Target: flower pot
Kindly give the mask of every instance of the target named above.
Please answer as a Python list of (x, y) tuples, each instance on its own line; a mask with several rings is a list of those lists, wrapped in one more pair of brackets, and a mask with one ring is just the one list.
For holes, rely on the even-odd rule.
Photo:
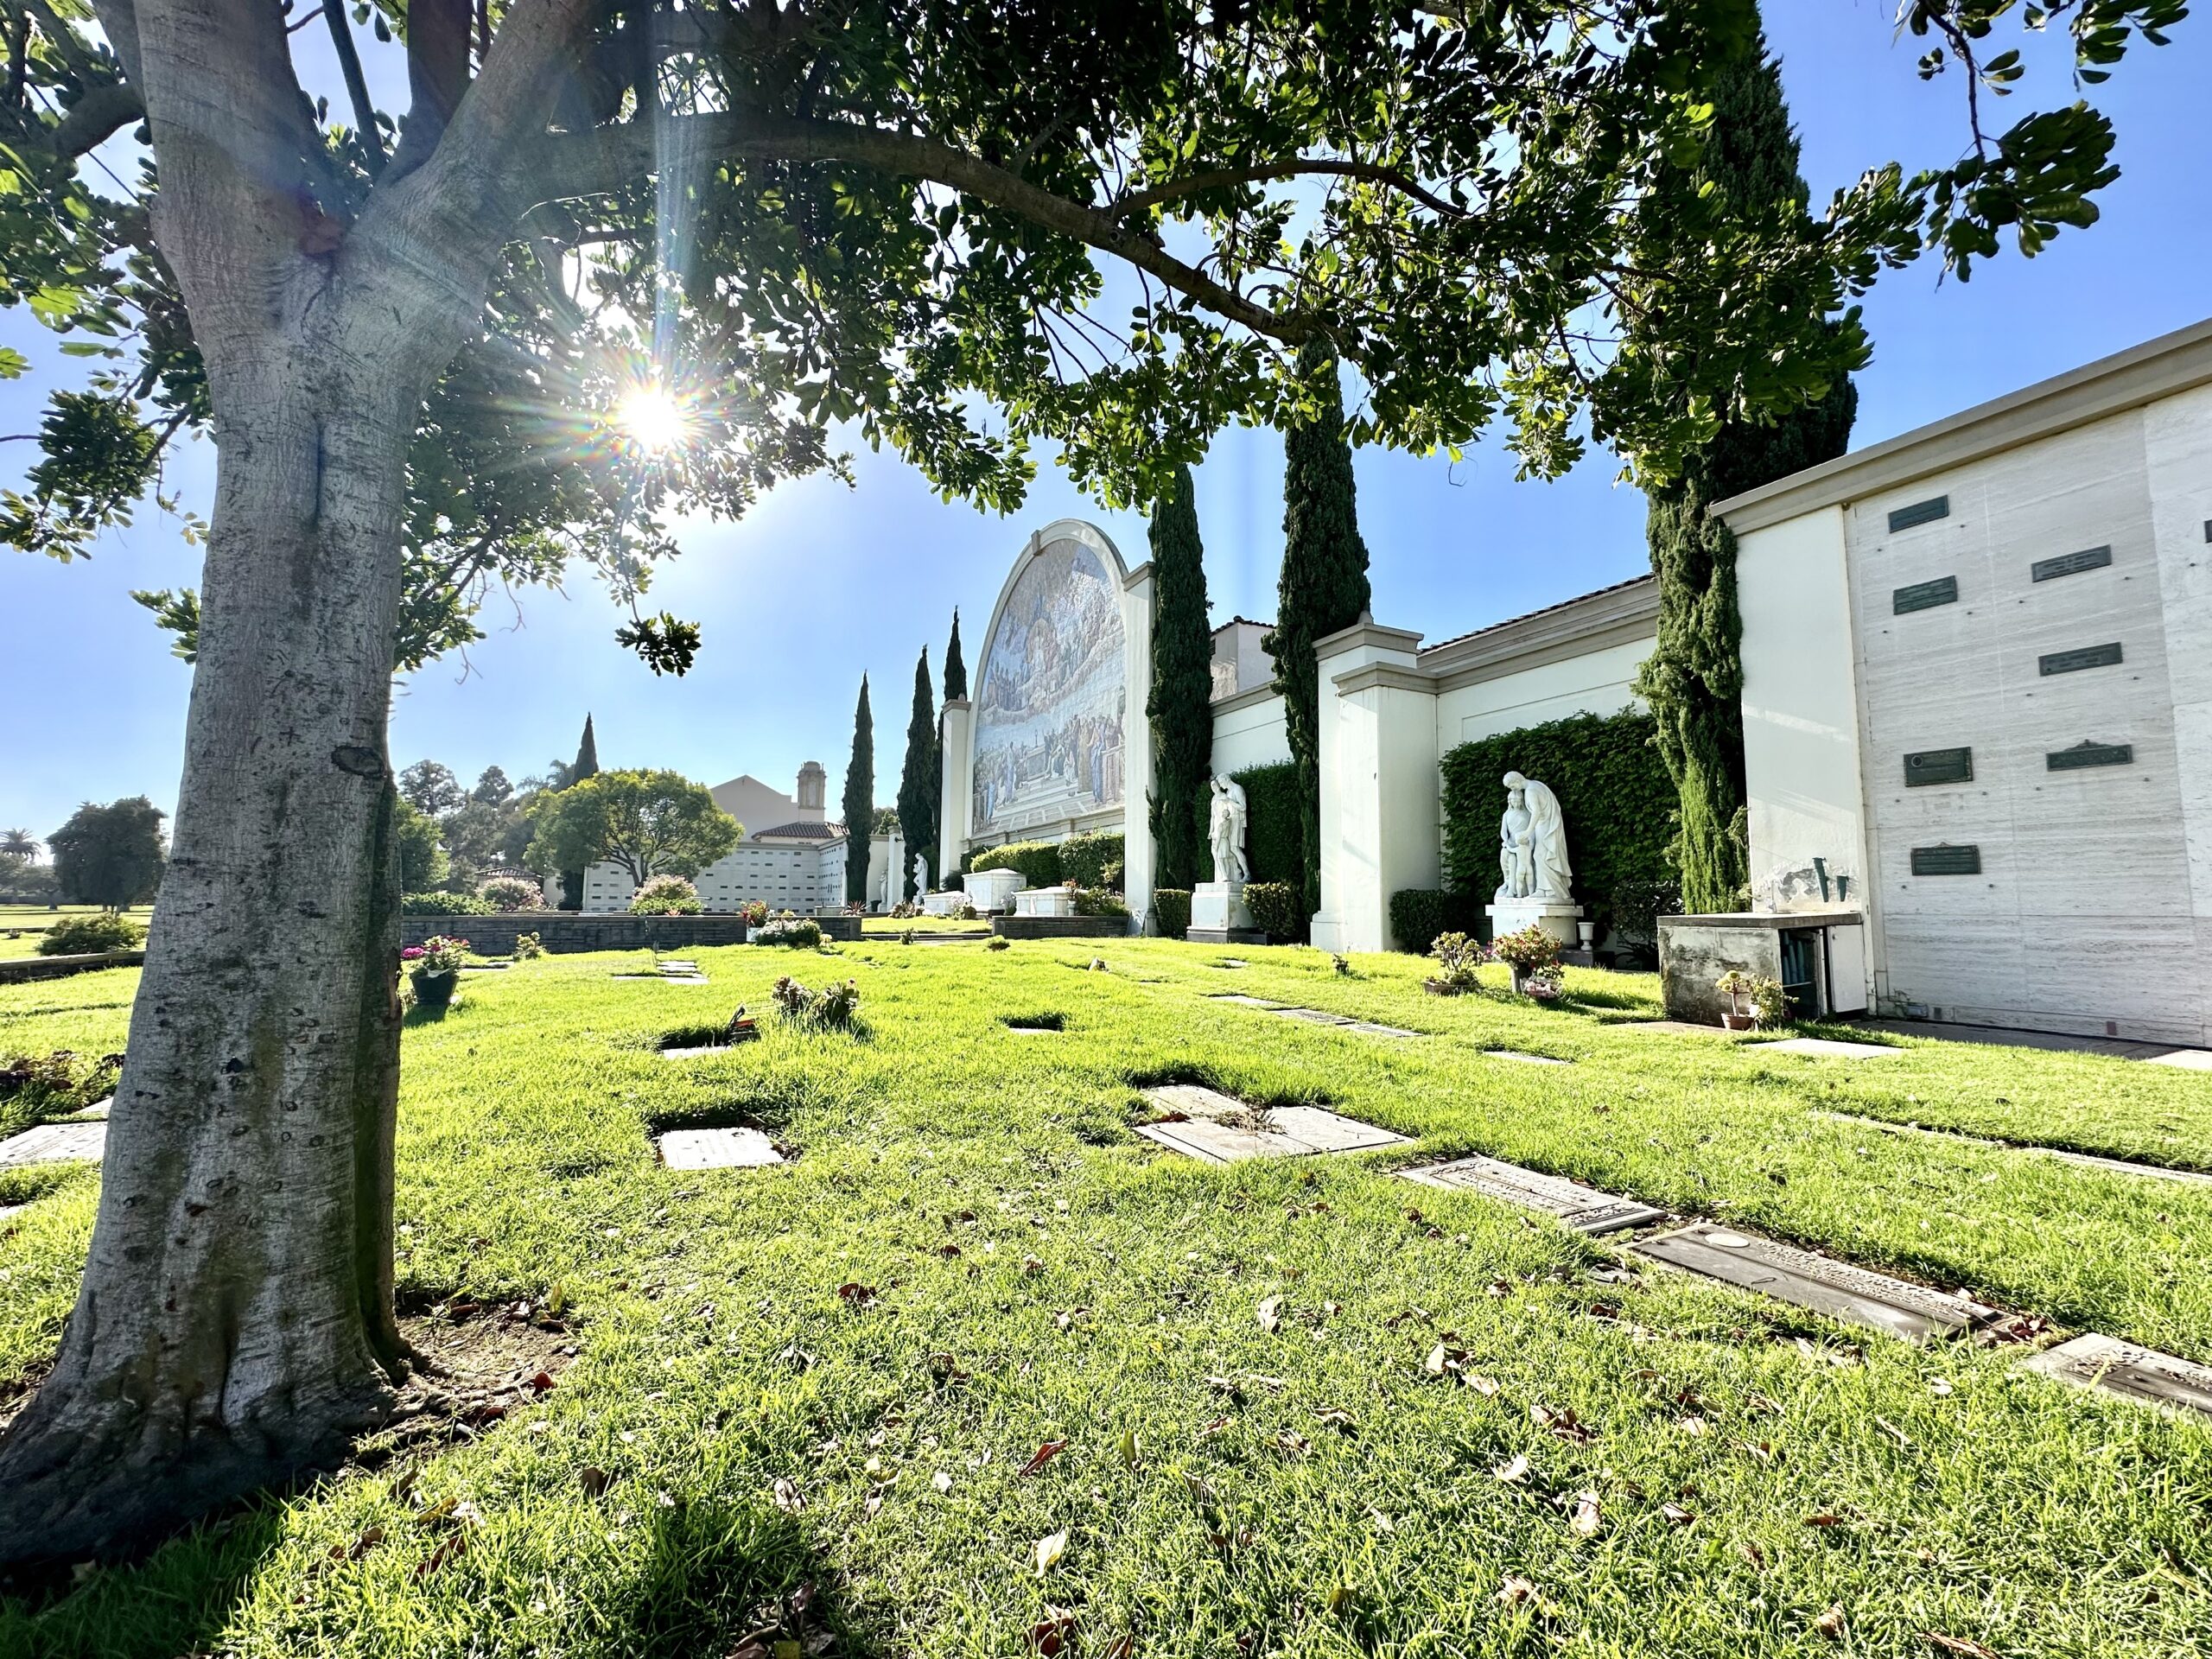
[(1726, 1013), (1722, 1015), (1722, 1022), (1725, 1028), (1733, 1032), (1751, 1031), (1756, 1027), (1756, 1016), (1749, 1014)]
[(442, 1011), (449, 1005), (458, 976), (452, 971), (436, 972), (417, 969), (410, 976), (418, 1007), (434, 1011)]
[(1510, 969), (1511, 989), (1516, 995), (1526, 994), (1529, 976), (1523, 969), (1513, 965)]

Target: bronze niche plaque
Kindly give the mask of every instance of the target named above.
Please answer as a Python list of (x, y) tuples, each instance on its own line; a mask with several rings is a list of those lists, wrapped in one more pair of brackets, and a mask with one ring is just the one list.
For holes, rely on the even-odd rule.
[(2122, 645), (2116, 642), (2044, 655), (2038, 658), (2041, 676), (2047, 677), (2102, 666), (2117, 665), (2123, 661)]
[(1915, 876), (1976, 875), (1982, 872), (1978, 844), (1947, 845), (1912, 849), (1910, 854), (1911, 872)]
[(2098, 744), (2088, 740), (2069, 749), (2046, 753), (2047, 771), (2056, 772), (2132, 765), (2133, 759), (2132, 744)]
[(1959, 594), (1956, 576), (1947, 576), (1893, 589), (1893, 614), (1903, 614), (1954, 603), (1958, 600)]
[(2031, 581), (2038, 582), (2110, 566), (2113, 561), (2111, 546), (2104, 545), (2073, 553), (2037, 561), (2031, 565)]
[(1907, 753), (1904, 758), (1904, 781), (1907, 787), (1953, 784), (1970, 781), (1974, 779), (1971, 747), (1959, 747)]
[(1894, 532), (1944, 518), (1948, 516), (1948, 494), (1922, 501), (1889, 512), (1887, 518), (1889, 531)]

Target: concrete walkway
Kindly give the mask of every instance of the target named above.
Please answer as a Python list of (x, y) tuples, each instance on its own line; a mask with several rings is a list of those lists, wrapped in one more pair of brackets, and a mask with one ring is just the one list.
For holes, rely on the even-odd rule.
[(2128, 1039), (1939, 1022), (1883, 1019), (1863, 1019), (1850, 1022), (1870, 1030), (1938, 1039), (2070, 1052), (2092, 1053), (2190, 1069), (2212, 1071), (2212, 1050)]

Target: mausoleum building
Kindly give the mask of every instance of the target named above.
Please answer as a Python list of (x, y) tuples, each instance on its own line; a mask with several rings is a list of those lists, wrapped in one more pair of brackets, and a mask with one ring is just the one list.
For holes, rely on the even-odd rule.
[[(2212, 322), (2209, 321), (1718, 505), (1738, 538), (1752, 915), (1726, 925), (1805, 957), (1817, 1007), (2192, 1043), (2212, 1039)], [(1321, 899), (1312, 941), (1334, 951), (1389, 949), (1392, 893), (1444, 884), (1440, 762), (1452, 747), (1572, 715), (1636, 709), (1635, 676), (1656, 642), (1660, 595), (1648, 575), (1427, 647), (1417, 632), (1364, 620), (1320, 642)], [(1094, 525), (1063, 519), (1033, 534), (1014, 563), (986, 632), (975, 697), (945, 705), (941, 825), (946, 865), (979, 847), (1112, 827), (1124, 834), (1126, 896), (1141, 925), (1151, 907), (1149, 677), (1154, 582)], [(1215, 633), (1213, 770), (1221, 774), (1289, 759), (1285, 719), (1258, 624), (1238, 617)]]
[[(848, 840), (844, 825), (826, 820), (826, 773), (820, 763), (810, 760), (800, 767), (794, 793), (787, 795), (747, 773), (711, 788), (715, 804), (745, 826), (746, 836), (736, 849), (693, 877), (703, 911), (732, 912), (753, 900), (804, 913), (842, 906)], [(620, 866), (600, 861), (586, 870), (582, 907), (587, 914), (627, 912), (636, 886)]]

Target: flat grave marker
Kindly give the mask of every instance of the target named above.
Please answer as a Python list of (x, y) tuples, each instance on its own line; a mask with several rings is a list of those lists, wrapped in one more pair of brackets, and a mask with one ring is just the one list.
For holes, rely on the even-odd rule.
[(1553, 1216), (1571, 1229), (1592, 1236), (1671, 1220), (1666, 1210), (1582, 1185), (1565, 1179), (1478, 1154), (1449, 1162), (1399, 1172), (1408, 1180), (1441, 1189), (1470, 1192)]
[(99, 1161), (103, 1159), (107, 1125), (104, 1121), (76, 1123), (44, 1123), (0, 1142), (0, 1168), (25, 1166), (37, 1164), (80, 1160)]
[(1522, 1063), (1548, 1065), (1566, 1065), (1573, 1063), (1567, 1059), (1508, 1049), (1492, 1049), (1482, 1051), (1485, 1057)]
[(1771, 1241), (1756, 1238), (1707, 1224), (1695, 1224), (1677, 1231), (1636, 1243), (1630, 1248), (1654, 1260), (1763, 1294), (1815, 1312), (1918, 1342), (1945, 1334), (1965, 1333), (2002, 1316), (1997, 1309)]
[(2100, 1334), (2079, 1336), (2025, 1360), (2027, 1368), (2081, 1387), (2101, 1389), (2167, 1408), (2212, 1414), (2212, 1368)]
[(1272, 1012), (1275, 1010), (1275, 1005), (1263, 999), (1243, 994), (1219, 993), (1209, 995), (1208, 1000), (1221, 1001)]
[(1757, 1052), (1776, 1052), (1820, 1057), (1857, 1058), (1895, 1057), (1906, 1052), (1898, 1046), (1813, 1038), (1793, 1038), (1749, 1043), (1745, 1046)]
[(1815, 1109), (1811, 1116), (1869, 1128), (1878, 1133), (1912, 1134), (1981, 1147), (2025, 1153), (2119, 1173), (2190, 1183), (2212, 1185), (2212, 1173), (2152, 1164), (2029, 1143), (2014, 1142), (1917, 1124), (1903, 1124), (1853, 1114)]
[(1421, 1033), (1321, 1010), (1294, 1007), (1269, 1007), (1265, 1010), (1281, 1017), (1366, 1034), (1400, 1038), (1421, 1037)]
[(2190, 1070), (2212, 1071), (2212, 1050), (2198, 1049), (2178, 1049), (2171, 1052), (2150, 1057), (2147, 1063)]
[(1183, 1114), (1183, 1120), (1136, 1126), (1136, 1133), (1170, 1149), (1208, 1162), (1225, 1164), (1257, 1157), (1300, 1156), (1363, 1151), (1410, 1143), (1408, 1138), (1313, 1106), (1279, 1106), (1266, 1115), (1267, 1128), (1255, 1127), (1245, 1103), (1203, 1085), (1164, 1085), (1146, 1091), (1147, 1098), (1165, 1110)]
[(785, 1161), (765, 1132), (753, 1127), (668, 1130), (657, 1138), (656, 1145), (663, 1165), (672, 1169), (700, 1169), (729, 1167), (762, 1167), (782, 1164)]
[(1602, 1029), (1657, 1033), (1669, 1034), (1733, 1039), (1737, 1036), (1720, 1027), (1668, 1019), (1653, 1020), (1611, 1021), (1604, 1023)]

